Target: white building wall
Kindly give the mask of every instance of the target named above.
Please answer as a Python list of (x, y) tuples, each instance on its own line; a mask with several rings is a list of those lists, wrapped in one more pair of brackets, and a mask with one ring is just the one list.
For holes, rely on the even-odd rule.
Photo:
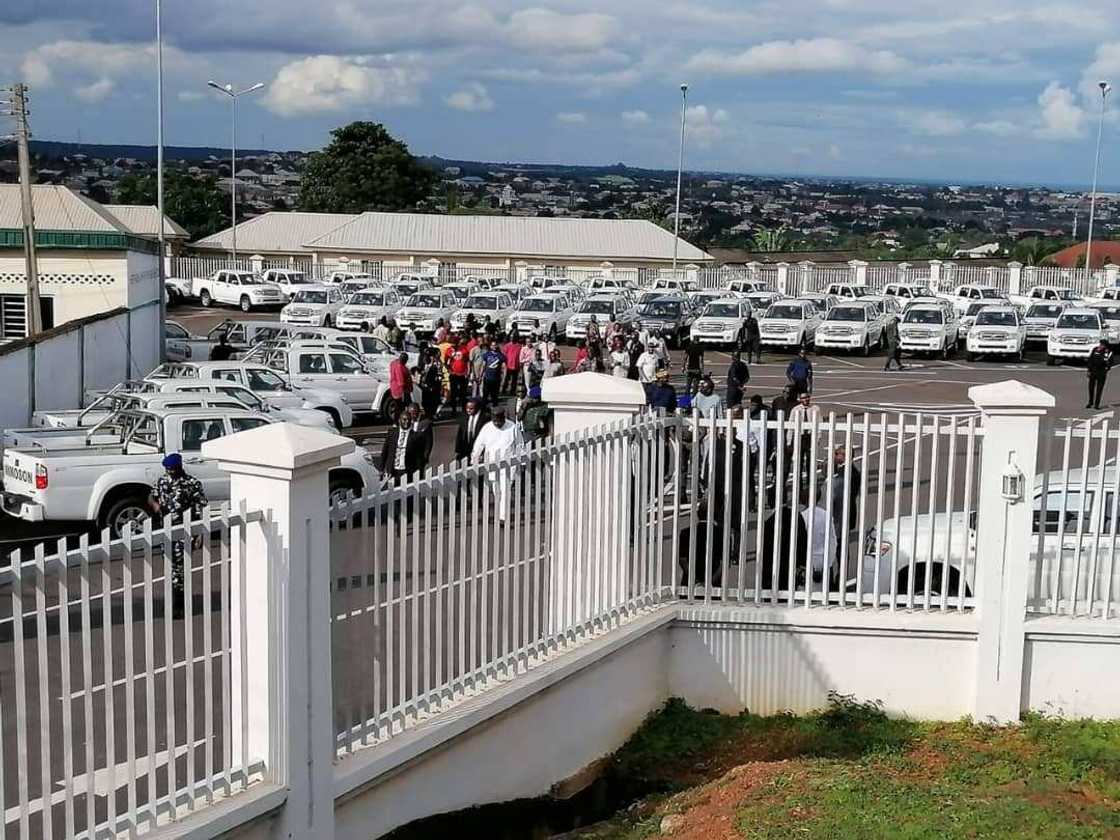
[[(41, 296), (53, 298), (55, 326), (128, 305), (129, 252), (119, 251), (76, 250), (39, 250), (39, 273)], [(26, 295), (26, 275), (24, 259), (21, 252), (5, 251), (0, 256), (0, 294)], [(154, 268), (155, 257), (151, 256)]]

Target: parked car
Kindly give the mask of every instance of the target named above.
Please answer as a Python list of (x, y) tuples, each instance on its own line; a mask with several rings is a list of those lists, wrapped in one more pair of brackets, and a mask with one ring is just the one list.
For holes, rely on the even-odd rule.
[(392, 289), (401, 297), (405, 299), (421, 291), (434, 289), (434, 285), (432, 278), (415, 275), (402, 275), (388, 284), (388, 287)]
[[(0, 496), (0, 505), (7, 514), (32, 522), (85, 520), (107, 529), (118, 538), (128, 525), (138, 529), (151, 515), (147, 502), (163, 470), (161, 462), (166, 453), (182, 452), (187, 471), (202, 484), (210, 503), (229, 499), (229, 474), (200, 454), (203, 442), (274, 422), (270, 417), (245, 409), (201, 408), (184, 410), (120, 411), (89, 432), (98, 436), (97, 442), (82, 446), (64, 445), (56, 447), (4, 448), (4, 491)], [(384, 483), (370, 455), (354, 443), (339, 465), (329, 472), (330, 501), (343, 499), (347, 494), (373, 492)], [(114, 436), (110, 442), (103, 438), (110, 428)]]
[(846, 301), (835, 306), (829, 311), (817, 329), (814, 338), (814, 344), (817, 351), (828, 348), (842, 349), (862, 352), (863, 356), (868, 356), (873, 348), (881, 346), (885, 319), (875, 304), (856, 299)]
[(725, 297), (709, 302), (694, 322), (690, 330), (690, 341), (701, 344), (730, 345), (737, 345), (744, 336), (745, 323), (752, 310), (750, 302), (740, 297)]
[(908, 299), (935, 297), (934, 293), (927, 284), (919, 283), (887, 283), (881, 292), (885, 296)]
[(827, 293), (816, 292), (814, 293), (808, 293), (798, 296), (798, 299), (809, 302), (815, 306), (821, 312), (822, 316), (832, 309), (831, 308), (839, 303), (841, 299), (835, 295)]
[(312, 284), (303, 271), (285, 269), (267, 269), (260, 275), (263, 283), (276, 285), (285, 301), (290, 301), (295, 292), (304, 287)]
[(372, 282), (363, 280), (349, 280), (336, 285), (344, 304), (349, 302), (354, 295), (369, 288), (374, 285)]
[(516, 328), (519, 333), (544, 335), (554, 341), (566, 331), (568, 321), (572, 314), (571, 304), (566, 296), (536, 294), (524, 298), (510, 315), (507, 322), (507, 329), (511, 331)]
[(1008, 305), (1002, 306), (986, 306), (976, 315), (974, 324), (968, 335), (966, 342), (967, 359), (974, 362), (978, 357), (986, 355), (1008, 355), (1021, 362), (1027, 335), (1027, 326), (1016, 307)]
[(296, 325), (333, 326), (344, 303), (340, 290), (342, 285), (314, 285), (298, 290), (293, 296), (292, 301), (281, 310), (280, 318), (283, 323)]
[(1071, 307), (1064, 310), (1050, 332), (1047, 342), (1047, 364), (1054, 365), (1065, 359), (1086, 359), (1102, 337), (1107, 338), (1102, 313), (1096, 309), (1085, 307)]
[(1069, 305), (1085, 305), (1084, 296), (1069, 288), (1050, 285), (1036, 285), (1029, 289), (1026, 295), (1013, 297), (1013, 302), (1018, 305), (1025, 306), (1038, 301), (1060, 302)]
[(800, 299), (785, 299), (771, 305), (758, 320), (761, 345), (794, 348), (810, 345), (814, 342), (817, 330), (824, 317), (814, 302)]
[(914, 303), (907, 307), (899, 325), (900, 347), (904, 352), (938, 354), (943, 358), (948, 358), (956, 349), (958, 338), (958, 322), (952, 307), (943, 301), (939, 303)]
[(958, 345), (966, 344), (968, 335), (975, 321), (977, 315), (981, 310), (993, 306), (1007, 306), (1011, 303), (1005, 299), (995, 300), (970, 301), (963, 311), (957, 310), (959, 315), (958, 322)]
[(1120, 304), (1112, 303), (1096, 303), (1089, 306), (1100, 312), (1107, 340), (1111, 346), (1115, 347), (1120, 344)]
[(656, 278), (648, 288), (652, 291), (658, 291), (663, 293), (674, 292), (686, 295), (691, 292), (699, 291), (699, 284), (696, 280), (691, 280), (671, 278)]
[(958, 286), (951, 294), (944, 296), (951, 300), (959, 318), (972, 304), (985, 302), (996, 303), (1006, 300), (1006, 294), (995, 287), (978, 284), (966, 284)]
[(447, 284), (443, 288), (453, 294), (460, 305), (468, 298), (483, 288), (477, 282), (459, 281)]
[(403, 304), (403, 300), (394, 289), (386, 287), (374, 287), (359, 291), (340, 308), (337, 315), (336, 324), (340, 329), (369, 331), (376, 326), (382, 317), (391, 318)]
[(362, 281), (373, 282), (374, 278), (371, 274), (363, 272), (353, 272), (342, 270), (336, 270), (328, 273), (322, 282), (328, 285), (334, 285), (352, 281)]
[(436, 323), (441, 319), (448, 323), (457, 307), (456, 300), (452, 293), (439, 289), (429, 289), (412, 294), (394, 316), (397, 325), (403, 330), (411, 330), (415, 334), (432, 334), (436, 328)]
[(192, 287), (202, 306), (209, 307), (216, 303), (237, 306), (244, 312), (249, 312), (256, 308), (278, 308), (284, 304), (285, 300), (280, 288), (273, 284), (264, 283), (251, 272), (231, 270), (219, 270), (214, 272), (207, 278), (196, 278), (192, 283)]
[(1037, 302), (1030, 305), (1026, 310), (1024, 318), (1027, 326), (1027, 343), (1040, 341), (1045, 343), (1051, 330), (1056, 324), (1059, 317), (1066, 307), (1064, 303), (1046, 302)]
[(726, 291), (731, 294), (736, 295), (747, 295), (757, 292), (769, 292), (771, 291), (766, 283), (760, 280), (732, 280), (726, 284)]
[(501, 328), (506, 322), (514, 309), (514, 301), (510, 296), (504, 293), (492, 291), (479, 291), (472, 295), (463, 303), (462, 307), (453, 312), (450, 321), (452, 329), (457, 330), (463, 329), (469, 316), (473, 315), (478, 324), (482, 325), (488, 318)]
[(620, 324), (629, 324), (634, 318), (634, 309), (627, 295), (618, 293), (596, 293), (587, 298), (576, 308), (575, 312), (568, 322), (565, 332), (566, 339), (573, 341), (586, 338), (588, 326), (594, 316), (601, 331), (612, 318)]
[(687, 339), (695, 318), (695, 313), (687, 297), (678, 293), (669, 293), (660, 296), (647, 303), (640, 305), (637, 309), (635, 321), (640, 329), (669, 343), (670, 346), (680, 346)]
[(866, 297), (872, 294), (872, 290), (867, 285), (852, 283), (832, 283), (824, 290), (828, 294), (840, 298), (854, 299)]

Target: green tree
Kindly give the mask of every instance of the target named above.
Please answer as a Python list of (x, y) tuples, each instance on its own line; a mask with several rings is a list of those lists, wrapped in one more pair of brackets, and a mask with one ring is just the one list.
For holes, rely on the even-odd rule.
[[(185, 228), (194, 240), (221, 230), (229, 225), (229, 202), (227, 197), (218, 187), (214, 177), (195, 178), (185, 173), (169, 170), (164, 174), (164, 207), (166, 215)], [(139, 175), (132, 174), (123, 177), (118, 186), (116, 199), (118, 203), (133, 205), (157, 205), (157, 188), (155, 174)]]
[(359, 121), (333, 130), (331, 143), (324, 149), (311, 155), (302, 174), (298, 205), (301, 210), (319, 212), (360, 212), (369, 210), (392, 211), (411, 209), (430, 195), (435, 183), (435, 174), (412, 156), (404, 143), (394, 138), (378, 123)]
[(776, 228), (762, 228), (754, 233), (751, 240), (753, 250), (757, 252), (769, 253), (789, 250), (790, 237), (788, 229), (783, 226)]

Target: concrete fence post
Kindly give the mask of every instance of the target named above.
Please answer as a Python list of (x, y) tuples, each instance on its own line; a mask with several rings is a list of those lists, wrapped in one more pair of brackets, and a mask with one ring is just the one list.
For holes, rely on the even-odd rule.
[[(588, 506), (594, 499), (587, 493), (573, 492), (573, 488), (592, 488), (603, 476), (594, 469), (592, 459), (559, 459), (553, 478), (554, 496), (553, 530), (551, 537), (553, 548), (549, 564), (549, 590), (546, 625), (551, 633), (579, 624), (596, 614), (598, 605), (588, 599), (590, 594), (582, 584), (586, 580), (612, 579), (626, 592), (630, 591), (630, 564), (624, 559), (619, 576), (599, 575), (611, 557), (628, 558), (630, 554), (626, 537), (627, 523), (625, 516), (617, 516), (616, 546), (600, 545), (588, 553), (574, 536), (573, 522), (586, 522)], [(542, 397), (554, 411), (553, 427), (554, 439), (559, 441), (573, 434), (633, 420), (646, 403), (645, 391), (638, 382), (592, 372), (545, 379), (542, 386)], [(610, 486), (629, 487), (630, 451), (624, 444), (617, 452)]]
[(1038, 267), (1034, 265), (1027, 265), (1023, 270), (1020, 282), (1020, 289), (1024, 288), (1028, 290), (1038, 284), (1037, 277), (1038, 271)]
[(1017, 295), (1021, 294), (1023, 264), (1016, 261), (1008, 262), (1009, 280), (1009, 285), (1008, 290), (1010, 295)]
[(684, 279), (689, 282), (694, 283), (698, 283), (699, 281), (700, 266), (696, 264), (691, 263), (684, 266)]
[(911, 263), (903, 261), (897, 265), (897, 282), (902, 283), (909, 283), (911, 279)]
[(751, 261), (746, 263), (746, 267), (748, 271), (750, 278), (757, 280), (760, 276), (761, 263), (757, 261)]
[(942, 267), (942, 260), (932, 259), (929, 262), (929, 279), (930, 287), (935, 291), (941, 291)]
[(867, 276), (868, 262), (861, 260), (853, 259), (848, 262), (851, 272), (851, 282), (856, 285), (867, 285)]
[[(1054, 397), (1041, 389), (1013, 380), (969, 388), (969, 397), (981, 411), (984, 433), (981, 451), (975, 556), (977, 560), (974, 593), (979, 620), (974, 716), (979, 721), (1016, 722), (1021, 714), (1029, 556), (1035, 539), (1032, 535), (1033, 491), (1040, 437), (1048, 411), (1056, 405)], [(1005, 475), (1020, 474), (1020, 497), (1008, 499), (1004, 492)]]
[(814, 290), (812, 284), (815, 268), (813, 261), (806, 260), (798, 263), (798, 294), (805, 294)]
[(264, 269), (264, 257), (259, 254), (252, 254), (250, 258), (251, 271), (256, 274), (261, 274)]
[(789, 283), (789, 271), (790, 265), (786, 262), (779, 262), (777, 265), (776, 291), (782, 295), (788, 295)]
[(614, 265), (609, 261), (603, 261), (598, 268), (601, 275), (606, 278), (613, 278)]
[(1105, 282), (1104, 280), (1105, 287), (1111, 288), (1120, 285), (1120, 266), (1111, 263), (1104, 266)]
[[(249, 756), (268, 758), (270, 780), (289, 789), (277, 837), (333, 838), (334, 830), (333, 762), (335, 758), (330, 623), (330, 554), (328, 496), (328, 472), (353, 445), (351, 440), (313, 428), (275, 423), (204, 443), (201, 454), (216, 461), (231, 476), (231, 506), (271, 512), (271, 526), (246, 526), (244, 593), (239, 592), (241, 575), (233, 574), (231, 627), (247, 627), (246, 639), (234, 630), (232, 656), (233, 755), (240, 755), (243, 721), (247, 724)], [(248, 683), (248, 706), (243, 706), (239, 689), (242, 679)], [(240, 672), (243, 657), (248, 671)]]

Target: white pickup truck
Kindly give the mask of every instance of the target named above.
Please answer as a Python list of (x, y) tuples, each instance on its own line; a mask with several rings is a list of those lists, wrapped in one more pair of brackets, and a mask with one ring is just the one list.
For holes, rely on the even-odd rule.
[(1030, 288), (1025, 295), (1010, 297), (1011, 301), (1019, 306), (1026, 306), (1041, 301), (1061, 303), (1068, 306), (1075, 305), (1084, 305), (1086, 298), (1069, 288), (1050, 285), (1037, 285)]
[(207, 278), (195, 278), (192, 282), (192, 294), (198, 298), (202, 306), (209, 307), (216, 303), (237, 306), (244, 312), (249, 312), (256, 308), (280, 308), (285, 302), (285, 298), (279, 286), (264, 282), (251, 272), (232, 270), (219, 270), (214, 272)]
[(278, 408), (315, 410), (326, 414), (336, 428), (349, 427), (353, 422), (353, 410), (335, 389), (292, 386), (283, 376), (262, 363), (231, 361), (204, 361), (166, 364), (154, 370), (146, 379), (157, 384), (167, 382), (194, 381), (202, 383), (212, 382), (246, 389), (255, 396)]
[[(160, 462), (166, 453), (181, 452), (186, 471), (201, 482), (211, 503), (229, 499), (229, 476), (215, 462), (200, 455), (203, 442), (273, 422), (270, 418), (248, 410), (206, 408), (180, 411), (121, 411), (88, 433), (98, 438), (80, 446), (6, 448), (3, 454), (3, 489), (0, 493), (0, 507), (8, 514), (28, 521), (81, 520), (95, 522), (118, 537), (127, 523), (138, 526), (150, 517), (148, 499), (163, 470)], [(351, 452), (342, 458), (342, 464), (329, 472), (331, 500), (353, 493), (369, 494), (382, 487), (382, 477), (369, 454), (354, 444)], [(111, 430), (112, 442), (104, 438)]]
[(953, 292), (943, 296), (947, 299), (951, 300), (958, 317), (962, 316), (972, 304), (988, 301), (993, 304), (1003, 301), (1006, 297), (1005, 293), (995, 287), (977, 284), (965, 284), (956, 287)]
[(304, 272), (290, 269), (278, 269), (274, 268), (265, 270), (261, 276), (262, 283), (276, 285), (280, 290), (281, 294), (285, 301), (289, 301), (294, 294), (301, 289), (312, 284)]

